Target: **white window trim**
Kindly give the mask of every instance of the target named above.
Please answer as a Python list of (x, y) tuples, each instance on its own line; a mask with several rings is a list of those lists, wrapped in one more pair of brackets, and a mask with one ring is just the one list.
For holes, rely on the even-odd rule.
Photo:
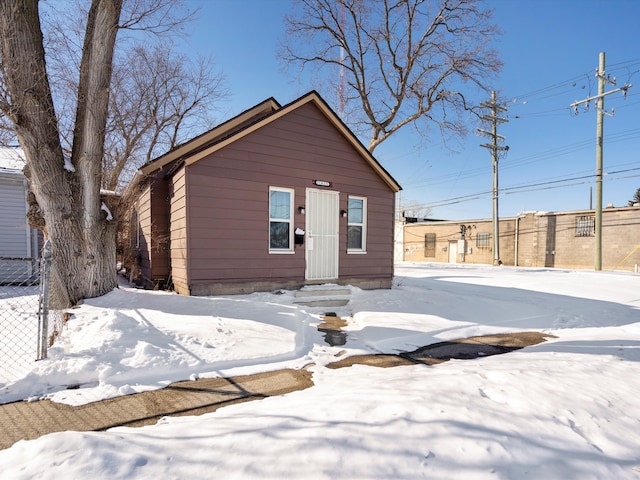
[[(352, 199), (362, 200), (363, 204), (362, 223), (356, 223), (347, 221), (347, 232), (350, 225), (358, 226), (362, 226), (362, 248), (357, 249), (347, 248), (347, 254), (367, 254), (367, 217), (368, 213), (367, 204), (367, 197), (358, 196), (352, 195), (348, 195), (348, 201)], [(348, 202), (347, 205), (348, 208)]]
[[(268, 206), (269, 210), (268, 231), (269, 233), (268, 238), (269, 254), (295, 254), (294, 237), (294, 208), (295, 190), (288, 188), (269, 186), (269, 202)], [(284, 221), (287, 219), (273, 218), (271, 216), (271, 192), (274, 191), (286, 192), (290, 194), (290, 209), (288, 222), (289, 222), (289, 249), (277, 249), (271, 248), (270, 233), (270, 225), (272, 221)]]

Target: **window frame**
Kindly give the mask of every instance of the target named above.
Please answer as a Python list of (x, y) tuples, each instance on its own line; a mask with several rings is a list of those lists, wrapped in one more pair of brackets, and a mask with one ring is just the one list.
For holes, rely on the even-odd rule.
[[(366, 254), (367, 252), (366, 248), (367, 244), (367, 197), (353, 195), (349, 195), (347, 201), (347, 254)], [(355, 222), (351, 221), (350, 209), (349, 205), (352, 200), (358, 200), (362, 201), (362, 222)], [(353, 226), (361, 228), (361, 244), (360, 248), (349, 248), (349, 228)]]
[(574, 237), (579, 238), (587, 238), (595, 236), (595, 215), (577, 215), (575, 218), (575, 222)]
[(424, 254), (425, 258), (436, 258), (436, 233), (432, 232), (427, 232), (429, 233), (425, 233), (425, 245)]
[[(269, 186), (268, 213), (268, 250), (269, 254), (291, 254), (295, 253), (294, 238), (294, 208), (295, 190), (291, 188)], [(272, 210), (271, 197), (272, 192), (283, 192), (289, 194), (289, 218), (284, 218), (272, 217), (271, 214)], [(288, 248), (275, 248), (271, 246), (271, 228), (272, 222), (287, 223), (289, 224), (289, 231)]]
[[(476, 235), (476, 248), (490, 248), (491, 246), (491, 233), (489, 232), (477, 232)], [(481, 240), (482, 237), (482, 242)]]

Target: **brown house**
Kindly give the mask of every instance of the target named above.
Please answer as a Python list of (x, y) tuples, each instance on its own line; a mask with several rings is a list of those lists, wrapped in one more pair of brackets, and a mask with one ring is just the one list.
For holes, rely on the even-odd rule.
[(316, 92), (312, 92), (283, 107), (271, 98), (152, 161), (140, 169), (142, 180), (132, 209), (128, 243), (138, 280), (147, 287), (170, 282), (180, 294), (195, 295), (243, 293), (281, 288), (296, 288), (305, 284), (324, 283), (352, 284), (364, 288), (390, 288), (393, 274), (393, 247), (395, 195), (401, 187), (364, 147)]

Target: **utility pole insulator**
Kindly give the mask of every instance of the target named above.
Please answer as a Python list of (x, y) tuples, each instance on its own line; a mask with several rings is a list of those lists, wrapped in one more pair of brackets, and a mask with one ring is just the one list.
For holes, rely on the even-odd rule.
[[(506, 137), (502, 136), (504, 135), (495, 134), (486, 130), (478, 128), (477, 131), (482, 134), (485, 135), (497, 138), (501, 140), (505, 140)], [(483, 119), (485, 118), (483, 117), (482, 117)]]

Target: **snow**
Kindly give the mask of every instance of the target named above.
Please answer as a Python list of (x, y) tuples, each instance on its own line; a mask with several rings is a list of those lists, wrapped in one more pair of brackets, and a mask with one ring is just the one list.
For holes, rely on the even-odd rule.
[[(23, 150), (21, 148), (5, 147), (0, 147), (0, 170), (14, 171), (18, 171), (22, 172), (26, 162), (25, 162)], [(75, 172), (75, 168), (70, 158), (65, 157), (64, 162), (64, 169), (71, 173)]]
[(102, 201), (101, 207), (101, 211), (104, 211), (106, 214), (106, 220), (109, 221), (113, 220), (113, 217), (111, 212), (107, 205), (103, 202)]
[[(311, 368), (314, 386), (306, 390), (231, 406), (200, 416), (162, 419), (157, 425), (139, 428), (117, 427), (104, 432), (62, 432), (19, 443), (0, 452), (2, 478), (292, 478), (567, 479), (640, 479), (640, 275), (623, 273), (437, 264), (400, 264), (392, 290), (364, 291), (354, 288), (349, 306), (330, 309), (348, 320), (346, 346), (327, 346), (317, 329), (323, 310), (294, 305), (293, 291), (201, 298), (121, 288), (78, 307), (49, 355), (20, 378), (0, 386), (0, 401), (43, 398), (75, 405), (123, 394), (157, 388), (179, 379), (247, 374), (284, 368)], [(474, 335), (535, 330), (558, 336), (544, 343), (506, 354), (469, 360), (454, 360), (435, 366), (414, 365), (384, 369), (360, 365), (339, 369), (325, 368), (339, 354), (409, 351), (431, 343)]]
[(74, 166), (70, 158), (65, 156), (64, 161), (64, 170), (68, 172), (73, 173), (76, 171)]

